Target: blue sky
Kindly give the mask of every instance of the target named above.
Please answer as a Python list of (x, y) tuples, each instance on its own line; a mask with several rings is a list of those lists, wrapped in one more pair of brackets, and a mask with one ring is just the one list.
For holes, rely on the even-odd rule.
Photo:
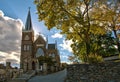
[[(28, 7), (31, 7), (31, 14), (33, 27), (36, 33), (42, 33), (45, 37), (48, 36), (49, 43), (55, 43), (55, 39), (57, 41), (57, 45), (59, 49), (60, 53), (61, 61), (64, 62), (68, 62), (68, 56), (72, 54), (71, 51), (71, 49), (69, 45), (72, 42), (70, 41), (66, 41), (64, 37), (60, 34), (60, 30), (57, 30), (54, 28), (49, 31), (46, 26), (45, 27), (43, 20), (42, 22), (38, 22), (38, 17), (36, 13), (37, 12), (35, 4), (34, 4), (33, 0), (0, 0), (0, 10), (2, 14), (0, 14), (2, 18), (6, 20), (6, 21), (4, 21), (4, 22), (0, 24), (0, 29), (3, 29), (4, 27), (4, 30), (6, 33), (5, 29), (6, 30), (14, 28), (9, 26), (13, 26), (17, 25), (15, 26), (21, 25), (22, 27), (22, 22), (24, 26), (25, 24), (28, 12)], [(4, 50), (3, 47), (0, 47), (0, 54), (1, 60), (0, 62), (7, 60), (8, 61), (12, 60), (11, 61), (15, 64), (17, 63), (14, 62), (20, 62), (16, 60), (17, 61), (13, 60), (17, 57), (19, 58), (20, 52), (20, 50), (19, 51), (15, 51), (10, 49), (7, 47)], [(8, 21), (8, 17), (10, 19), (12, 19), (12, 24), (10, 23), (9, 25), (3, 24), (7, 21)], [(0, 37), (0, 39), (4, 41), (8, 41), (13, 38), (14, 37), (17, 37), (13, 35), (11, 36), (12, 38), (9, 38), (9, 40), (4, 38), (4, 39)], [(12, 54), (11, 56), (9, 55), (10, 57), (11, 58), (6, 58), (6, 55), (4, 54)], [(21, 32), (22, 31), (18, 31), (22, 28), (18, 27), (16, 28), (17, 32)], [(3, 44), (7, 46), (10, 46), (0, 42), (0, 46), (4, 45)], [(0, 32), (5, 36), (3, 31), (1, 30)], [(10, 34), (13, 34), (13, 31), (9, 31)], [(20, 42), (20, 39), (16, 40), (16, 41)], [(19, 34), (17, 38), (20, 37), (20, 34)], [(9, 52), (6, 49), (8, 48)], [(0, 22), (2, 21), (0, 18)], [(8, 27), (8, 29), (7, 29), (7, 25)], [(4, 17), (3, 15), (4, 13)], [(17, 43), (15, 44), (17, 45)], [(19, 49), (21, 48), (17, 48)], [(19, 44), (18, 46), (19, 47)]]

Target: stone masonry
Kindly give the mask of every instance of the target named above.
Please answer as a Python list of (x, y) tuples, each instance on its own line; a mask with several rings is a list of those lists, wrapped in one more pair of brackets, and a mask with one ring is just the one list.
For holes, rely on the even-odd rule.
[(65, 82), (120, 82), (120, 62), (104, 62), (106, 63), (92, 64), (76, 64), (67, 66), (67, 81)]

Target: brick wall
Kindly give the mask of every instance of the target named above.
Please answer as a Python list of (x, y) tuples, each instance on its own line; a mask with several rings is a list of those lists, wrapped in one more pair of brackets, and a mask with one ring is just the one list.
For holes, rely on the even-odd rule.
[(67, 68), (67, 81), (65, 82), (120, 82), (120, 62), (105, 62), (107, 63), (92, 64), (80, 64), (68, 65)]

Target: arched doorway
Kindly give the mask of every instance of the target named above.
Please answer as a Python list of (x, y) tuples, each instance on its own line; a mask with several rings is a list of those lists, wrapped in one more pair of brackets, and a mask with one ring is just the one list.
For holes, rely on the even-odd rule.
[(35, 62), (33, 60), (32, 65), (32, 70), (35, 70)]

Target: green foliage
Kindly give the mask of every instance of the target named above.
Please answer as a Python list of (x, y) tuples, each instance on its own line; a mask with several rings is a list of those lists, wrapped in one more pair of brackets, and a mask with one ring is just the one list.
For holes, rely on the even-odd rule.
[[(96, 36), (92, 35), (91, 34), (90, 48), (90, 53), (93, 54), (97, 54), (97, 56), (104, 57), (105, 57), (118, 54), (119, 53), (116, 47), (115, 46), (116, 44), (114, 40), (115, 40), (112, 36), (111, 38), (111, 34), (109, 31), (109, 33), (102, 35), (94, 35)], [(79, 42), (75, 42), (77, 43), (73, 43), (71, 46), (73, 49), (74, 54), (80, 58), (81, 60), (85, 62), (87, 57), (85, 54), (86, 54), (86, 48), (84, 42), (79, 43), (81, 42)], [(88, 54), (88, 60), (90, 58)]]
[(111, 34), (113, 33), (109, 32), (108, 33), (103, 35), (99, 35), (93, 38), (93, 42), (91, 42), (92, 46), (91, 48), (92, 50), (91, 51), (98, 54), (98, 55), (102, 55), (100, 56), (104, 57), (116, 54), (116, 52), (118, 52), (116, 48), (115, 47), (116, 44), (114, 40), (115, 40), (112, 36), (111, 38)]
[(39, 56), (41, 57), (38, 57), (38, 60), (40, 64), (45, 63), (47, 63), (49, 65), (54, 65), (55, 62), (52, 61), (52, 57), (43, 56)]
[(115, 40), (112, 36), (111, 38), (111, 33), (107, 33), (109, 34), (106, 34), (102, 36), (100, 36), (99, 42), (101, 43), (101, 47), (99, 49), (98, 53), (103, 57), (105, 57), (118, 54), (119, 53), (116, 47), (115, 48), (116, 44)]

